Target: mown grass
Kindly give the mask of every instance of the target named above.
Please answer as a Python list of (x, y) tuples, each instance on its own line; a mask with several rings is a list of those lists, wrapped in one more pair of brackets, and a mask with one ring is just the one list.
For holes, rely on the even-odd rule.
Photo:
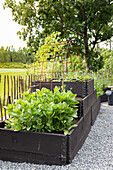
[(10, 63), (6, 62), (8, 63), (0, 63), (0, 68), (22, 68), (20, 69), (26, 68), (26, 64), (21, 63), (17, 62), (8, 62)]

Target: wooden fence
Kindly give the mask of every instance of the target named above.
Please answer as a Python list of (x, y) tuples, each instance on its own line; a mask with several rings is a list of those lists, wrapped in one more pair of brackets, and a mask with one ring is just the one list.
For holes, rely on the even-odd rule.
[(0, 121), (2, 121), (9, 118), (9, 115), (7, 113), (6, 108), (3, 107), (6, 106), (10, 103), (13, 104), (15, 98), (16, 99), (20, 98), (23, 96), (19, 93), (23, 92), (22, 93), (30, 88), (31, 84), (31, 82), (37, 80), (37, 76), (31, 75), (23, 77), (19, 76), (0, 75)]
[[(0, 121), (2, 121), (9, 118), (9, 114), (8, 116), (7, 111), (5, 107), (3, 106), (7, 106), (10, 102), (10, 104), (13, 104), (15, 98), (16, 99), (17, 99), (22, 97), (21, 93), (22, 93), (27, 90), (31, 87), (31, 82), (34, 81), (40, 80), (41, 81), (46, 81), (47, 77), (50, 77), (48, 76), (52, 74), (52, 73), (48, 73), (44, 74), (46, 73), (40, 74), (40, 73), (36, 75), (29, 75), (24, 77), (20, 76), (18, 76), (0, 75)], [(52, 78), (53, 76), (53, 79), (60, 78), (60, 75), (62, 78), (61, 72), (59, 73), (54, 73), (53, 74)]]
[[(6, 106), (10, 103), (13, 104), (15, 98), (16, 99), (20, 98), (23, 96), (19, 93), (23, 92), (22, 93), (27, 90), (31, 87), (31, 82), (34, 81), (40, 80), (44, 81), (46, 80), (46, 76), (41, 77), (40, 74), (38, 75), (29, 75), (24, 77), (20, 76), (18, 76), (0, 75), (0, 121), (2, 121), (9, 118), (9, 114), (8, 116), (6, 108), (3, 107)], [(109, 79), (111, 85), (113, 83), (112, 76), (112, 71), (110, 70), (104, 69), (104, 73), (103, 71), (95, 73), (95, 74), (103, 80), (107, 79), (107, 80)], [(60, 74), (57, 73), (57, 74), (52, 75), (54, 76), (52, 77), (56, 79), (60, 78)]]

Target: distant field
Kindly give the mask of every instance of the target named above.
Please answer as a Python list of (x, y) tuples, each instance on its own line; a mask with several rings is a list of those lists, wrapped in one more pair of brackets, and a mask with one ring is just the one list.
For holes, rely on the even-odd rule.
[(26, 68), (26, 64), (15, 62), (8, 62), (10, 63), (7, 62), (5, 63), (0, 63), (0, 68), (21, 68), (22, 69)]
[(16, 69), (6, 68), (8, 69), (4, 68), (0, 68), (0, 75), (2, 73), (6, 73), (4, 74), (9, 73), (16, 72), (14, 73), (21, 72), (25, 72), (27, 70), (25, 69)]
[[(9, 79), (10, 80), (11, 75), (12, 76), (15, 76), (16, 79), (18, 75), (19, 76), (25, 77), (25, 76), (33, 73), (31, 71), (27, 71), (24, 69), (0, 69), (1, 80), (0, 85), (0, 95), (2, 100), (3, 100), (4, 90), (4, 76), (7, 75), (5, 76), (9, 75)], [(10, 85), (11, 82), (9, 80), (9, 83)], [(6, 87), (6, 92), (7, 90), (7, 85)]]

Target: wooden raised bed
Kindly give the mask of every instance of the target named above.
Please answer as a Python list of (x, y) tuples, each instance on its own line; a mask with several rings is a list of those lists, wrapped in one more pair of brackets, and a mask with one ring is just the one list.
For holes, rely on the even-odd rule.
[(67, 152), (67, 136), (60, 134), (42, 133), (38, 133), (22, 131), (15, 132), (15, 131), (2, 128), (0, 128), (0, 158), (1, 160), (19, 162), (26, 162), (42, 164), (57, 164), (59, 165), (66, 164), (66, 162), (67, 156), (66, 158)]
[(46, 164), (53, 165), (51, 164), (60, 165), (64, 165), (71, 162), (75, 155), (81, 147), (85, 140), (90, 130), (91, 126), (91, 109), (86, 115), (79, 120), (77, 124), (78, 126), (72, 129), (68, 135), (66, 136), (62, 134), (46, 133), (32, 132), (20, 131), (16, 132), (12, 130), (6, 129), (4, 127), (4, 122), (0, 123), (0, 159), (6, 161), (22, 162), (26, 162), (42, 164)]
[(5, 161), (22, 162), (26, 162), (39, 164), (58, 165), (65, 165), (72, 162), (72, 161), (74, 157), (78, 151), (82, 146), (84, 142), (87, 137), (91, 127), (91, 125), (93, 125), (100, 108), (100, 98), (96, 99), (96, 90), (93, 91), (93, 92), (84, 98), (82, 97), (78, 97), (78, 102), (80, 100), (78, 116), (79, 114), (79, 119), (77, 123), (77, 127), (73, 128), (66, 136), (62, 134), (48, 133), (31, 132), (23, 131), (18, 131), (18, 132), (4, 128), (4, 122), (0, 122), (0, 159)]
[[(65, 89), (67, 90), (65, 91), (70, 90), (72, 91), (72, 93), (77, 94), (78, 97), (84, 97), (88, 95), (93, 93), (94, 89), (94, 80), (92, 79), (90, 80), (81, 82), (79, 81), (74, 80), (71, 82), (64, 82), (65, 86), (66, 85)], [(62, 82), (57, 82), (53, 81), (49, 82), (45, 82), (35, 81), (36, 82), (32, 82), (32, 87), (31, 85), (32, 91), (35, 91), (37, 89), (41, 89), (43, 87), (47, 88), (53, 91), (54, 87), (57, 86), (61, 88), (62, 84)]]

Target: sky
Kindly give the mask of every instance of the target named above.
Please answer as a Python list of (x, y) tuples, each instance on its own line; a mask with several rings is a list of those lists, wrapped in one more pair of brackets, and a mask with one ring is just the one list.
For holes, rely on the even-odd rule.
[[(4, 11), (3, 6), (4, 0), (0, 0), (0, 47), (2, 46), (6, 48), (8, 46), (12, 46), (13, 44), (13, 47), (17, 50), (18, 50), (20, 46), (22, 48), (28, 46), (25, 44), (27, 43), (22, 40), (20, 40), (18, 35), (17, 34), (18, 31), (21, 30), (22, 26), (21, 26), (17, 23), (12, 20), (13, 19), (11, 11), (9, 8), (6, 8)], [(102, 42), (100, 46), (102, 47), (109, 48), (109, 45), (107, 46), (103, 43)], [(16, 0), (18, 4), (18, 2), (20, 0)]]
[(0, 47), (2, 46), (6, 48), (8, 46), (12, 46), (13, 44), (13, 47), (17, 50), (20, 48), (18, 47), (24, 48), (22, 47), (26, 47), (26, 42), (25, 42), (22, 40), (20, 40), (18, 34), (17, 36), (17, 31), (21, 30), (22, 27), (18, 24), (11, 19), (13, 19), (12, 15), (11, 10), (7, 8), (4, 11), (3, 6), (4, 0), (0, 0)]

